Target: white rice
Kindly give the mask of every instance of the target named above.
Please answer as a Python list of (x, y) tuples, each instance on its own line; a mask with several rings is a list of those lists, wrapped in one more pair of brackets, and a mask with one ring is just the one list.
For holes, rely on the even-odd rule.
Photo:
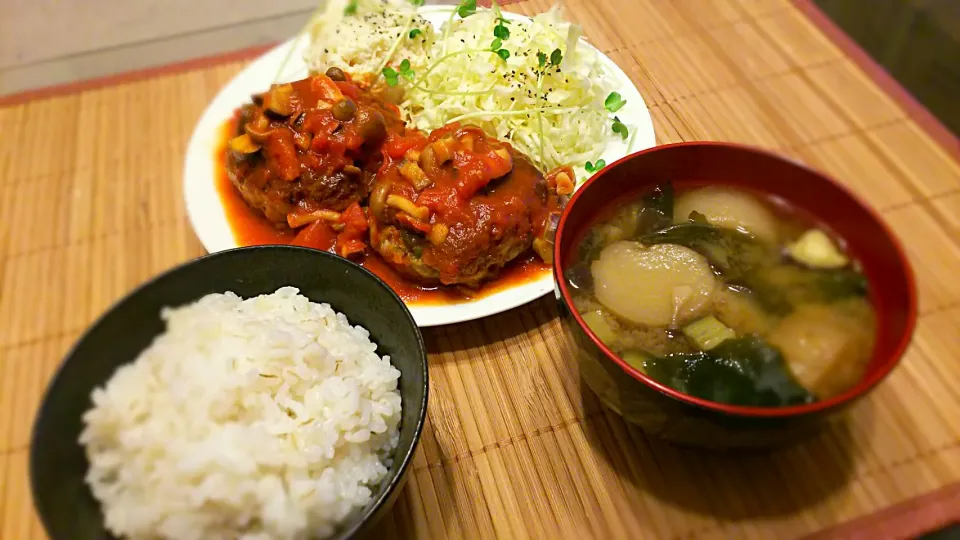
[(397, 445), (401, 406), (398, 384), (400, 372), (379, 355), (365, 328), (350, 325), (346, 317), (325, 304), (312, 303), (290, 286), (271, 294), (244, 300), (232, 293), (208, 295), (192, 305), (162, 311), (168, 328), (134, 362), (119, 368), (104, 388), (93, 391), (94, 407), (83, 415), (85, 428), (80, 438), (91, 466), (86, 479), (105, 514), (107, 527), (116, 535), (132, 538), (203, 539), (302, 539), (330, 535), (343, 520), (368, 504), (391, 464), (389, 457)]

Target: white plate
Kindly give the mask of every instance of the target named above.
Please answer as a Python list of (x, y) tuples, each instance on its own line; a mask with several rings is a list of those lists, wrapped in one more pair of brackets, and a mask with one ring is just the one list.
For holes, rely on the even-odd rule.
[[(275, 79), (284, 59), (291, 48), (295, 49), (280, 78), (289, 82), (308, 76), (306, 64), (302, 60), (308, 41), (294, 38), (276, 47), (255, 60), (225, 86), (207, 108), (196, 126), (187, 150), (184, 174), (184, 187), (187, 212), (194, 230), (206, 250), (211, 253), (238, 247), (229, 224), (216, 187), (218, 161), (215, 155), (223, 122), (231, 116), (236, 108), (247, 102), (252, 94), (264, 91)], [(502, 312), (535, 300), (553, 289), (552, 275), (546, 272), (542, 277), (471, 301), (448, 305), (409, 305), (417, 324), (422, 327), (448, 324), (476, 319)], [(614, 62), (598, 51), (599, 57), (612, 74), (615, 88), (628, 103), (617, 113), (630, 128), (637, 131), (633, 150), (638, 151), (655, 145), (653, 124), (642, 97), (628, 77)], [(421, 8), (422, 15), (438, 28), (447, 18), (450, 8), (436, 7)], [(618, 140), (609, 144), (602, 156), (606, 162), (611, 163), (627, 154), (627, 144)], [(505, 14), (510, 20), (529, 21), (528, 17), (512, 14)], [(594, 48), (581, 39), (579, 46)]]

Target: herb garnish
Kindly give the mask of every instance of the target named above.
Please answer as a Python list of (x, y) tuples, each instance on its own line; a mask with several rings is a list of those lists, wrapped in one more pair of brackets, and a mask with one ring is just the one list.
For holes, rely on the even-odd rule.
[(615, 92), (611, 92), (606, 98), (604, 104), (605, 108), (611, 113), (614, 113), (621, 109), (626, 103), (626, 102), (619, 93)]
[(593, 163), (587, 161), (584, 167), (586, 171), (590, 173), (594, 173), (605, 167), (606, 164), (604, 159), (600, 159)]
[(557, 48), (551, 53), (550, 58), (550, 66), (558, 66), (562, 62), (563, 56), (559, 48)]
[(465, 18), (476, 13), (476, 0), (461, 0), (457, 7), (456, 12), (461, 18)]
[(503, 48), (501, 48), (502, 44), (502, 39), (498, 37), (491, 42), (490, 50), (494, 52), (504, 60), (508, 59), (510, 55), (509, 51)]
[(407, 79), (412, 81), (415, 76), (415, 72), (411, 68), (410, 63), (408, 59), (403, 59), (399, 67), (400, 75)]
[(385, 67), (382, 72), (388, 85), (392, 87), (397, 85), (399, 81), (399, 76), (401, 76), (408, 80), (412, 81), (415, 76), (415, 72), (411, 69), (411, 65), (408, 59), (404, 59), (398, 67), (399, 71), (389, 67)]
[(510, 36), (510, 32), (506, 25), (510, 24), (510, 22), (502, 17), (497, 16), (496, 20), (497, 24), (494, 28), (494, 36), (503, 40), (507, 40)]
[(539, 79), (550, 67), (558, 67), (563, 59), (562, 51), (558, 48), (553, 50), (549, 56), (541, 51), (537, 52), (538, 65), (541, 71), (537, 75)]
[(398, 85), (398, 73), (393, 69), (389, 67), (386, 67), (381, 70), (387, 84), (392, 87)]
[(620, 121), (619, 117), (615, 116), (614, 121), (612, 127), (612, 131), (615, 133), (620, 134), (623, 140), (626, 140), (629, 134), (628, 127)]

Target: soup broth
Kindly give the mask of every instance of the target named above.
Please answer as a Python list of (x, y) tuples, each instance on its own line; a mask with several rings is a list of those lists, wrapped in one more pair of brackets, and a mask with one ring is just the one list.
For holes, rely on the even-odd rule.
[(723, 403), (754, 406), (782, 406), (808, 403), (842, 393), (861, 380), (873, 353), (876, 329), (875, 314), (868, 298), (868, 283), (859, 266), (844, 250), (843, 242), (802, 213), (760, 194), (721, 185), (674, 190), (672, 185), (664, 183), (635, 201), (615, 208), (586, 232), (566, 273), (576, 309), (598, 339), (630, 365), (665, 385), (694, 396)]

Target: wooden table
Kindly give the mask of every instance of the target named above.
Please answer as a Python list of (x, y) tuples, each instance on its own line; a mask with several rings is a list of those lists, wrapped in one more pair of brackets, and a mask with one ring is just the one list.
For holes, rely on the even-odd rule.
[[(427, 330), (432, 380), (428, 422), (407, 486), (380, 530), (387, 537), (755, 538), (830, 537), (894, 538), (960, 516), (960, 284), (960, 168), (957, 142), (829, 28), (807, 2), (780, 0), (568, 0), (569, 16), (583, 24), (587, 37), (632, 76), (652, 111), (659, 143), (687, 140), (731, 140), (770, 148), (836, 175), (878, 209), (905, 243), (919, 280), (921, 318), (913, 343), (900, 368), (841, 422), (806, 443), (771, 453), (722, 455), (677, 448), (647, 437), (604, 408), (581, 384), (549, 298), (481, 321)], [(0, 114), (0, 539), (19, 540), (44, 536), (30, 502), (27, 473), (30, 428), (42, 391), (65, 352), (92, 320), (141, 281), (203, 252), (186, 219), (181, 190), (181, 167), (188, 136), (203, 107), (253, 53), (245, 53), (3, 100)], [(512, 3), (508, 8), (528, 15), (548, 8), (545, 0)]]

